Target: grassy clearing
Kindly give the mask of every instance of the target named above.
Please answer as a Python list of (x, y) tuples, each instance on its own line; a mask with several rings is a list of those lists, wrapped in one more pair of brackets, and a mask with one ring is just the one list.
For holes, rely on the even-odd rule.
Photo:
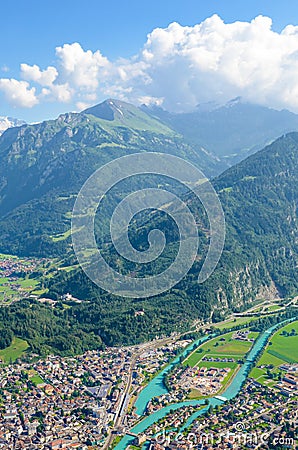
[[(276, 332), (273, 336), (271, 340), (272, 344), (269, 349), (270, 350), (275, 352), (274, 356), (282, 359), (286, 358), (285, 361), (290, 360), (290, 362), (298, 362), (298, 321), (287, 325), (281, 329)], [(283, 332), (291, 334), (292, 330), (297, 334), (293, 336), (282, 335)]]
[(199, 361), (203, 358), (204, 354), (205, 353), (200, 353), (196, 351), (197, 352), (192, 353), (183, 363), (185, 365), (190, 365), (188, 366), (192, 367), (196, 366)]
[(242, 341), (233, 339), (233, 332), (229, 332), (229, 333), (219, 336), (207, 342), (202, 345), (203, 350), (207, 353), (211, 353), (217, 355), (217, 354), (222, 355), (222, 354), (227, 355), (231, 354), (232, 355), (242, 355), (246, 354), (251, 347), (252, 343), (247, 341)]
[(195, 400), (205, 398), (205, 396), (202, 396), (200, 391), (196, 389), (191, 389), (190, 393), (188, 394), (187, 398), (191, 400)]
[(36, 385), (36, 386), (40, 384), (44, 384), (44, 380), (37, 374), (33, 376), (30, 379), (32, 383)]
[(24, 278), (26, 279), (19, 279), (17, 283), (24, 289), (32, 290), (33, 289), (38, 285), (39, 285), (39, 280), (28, 278)]
[(3, 284), (8, 282), (10, 280), (6, 277), (0, 277), (0, 284)]
[(254, 367), (251, 372), (250, 375), (251, 378), (257, 379), (263, 375), (264, 373), (265, 372), (261, 369), (256, 367)]
[(216, 352), (212, 352), (216, 354), (233, 355), (241, 356), (246, 354), (247, 352), (251, 347), (251, 343), (246, 341), (236, 341), (232, 340), (232, 341), (220, 346), (216, 348)]
[(0, 293), (6, 294), (7, 296), (10, 295), (14, 294), (16, 292), (9, 286), (0, 286)]
[(282, 308), (281, 307), (280, 305), (270, 305), (272, 306), (266, 307), (264, 308), (264, 312), (271, 312), (276, 311)]
[(232, 319), (229, 321), (216, 324), (215, 327), (216, 328), (221, 330), (235, 327), (241, 325), (245, 325), (252, 321), (256, 320), (257, 318), (255, 317), (248, 316), (244, 317), (240, 317), (233, 319)]
[(76, 265), (61, 267), (60, 266), (59, 271), (61, 271), (70, 272), (79, 268), (79, 266), (77, 263)]
[(260, 335), (259, 334), (258, 332), (250, 332), (248, 336), (249, 339), (258, 339), (256, 338)]
[(283, 355), (276, 351), (268, 349), (268, 353), (272, 356), (273, 356), (278, 359), (280, 359), (287, 363), (295, 363), (296, 361), (296, 360), (290, 357)]
[(0, 350), (0, 357), (2, 361), (6, 364), (7, 364), (11, 361), (13, 362), (17, 359), (21, 357), (23, 353), (27, 350), (29, 346), (27, 342), (26, 341), (16, 337), (14, 337), (11, 345), (5, 349)]
[(71, 233), (71, 229), (68, 230), (63, 233), (58, 234), (53, 236), (51, 236), (51, 238), (53, 242), (57, 242), (65, 240), (70, 237)]
[(272, 355), (265, 351), (260, 360), (258, 364), (259, 365), (274, 365), (272, 366), (277, 367), (285, 362), (283, 361), (285, 360), (276, 357)]
[(13, 255), (5, 254), (0, 253), (0, 259), (18, 259), (18, 257)]
[(46, 294), (48, 291), (48, 289), (36, 289), (32, 291), (31, 294), (39, 296)]
[(262, 306), (255, 308), (250, 311), (254, 313), (259, 313), (263, 311), (263, 306)]

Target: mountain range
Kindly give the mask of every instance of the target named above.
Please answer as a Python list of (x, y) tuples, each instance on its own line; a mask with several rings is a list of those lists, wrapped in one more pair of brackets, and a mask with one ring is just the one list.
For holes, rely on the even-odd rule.
[(146, 112), (159, 119), (172, 128), (183, 135), (186, 141), (200, 146), (209, 154), (217, 158), (227, 167), (233, 165), (266, 146), (283, 134), (298, 130), (298, 115), (286, 110), (279, 111), (266, 107), (245, 102), (238, 97), (221, 106), (214, 102), (198, 105), (195, 111), (188, 113), (170, 113), (158, 107), (142, 107)]
[(78, 114), (72, 113), (62, 115), (55, 120), (8, 129), (0, 138), (0, 224), (1, 228), (0, 247), (8, 253), (56, 256), (66, 251), (63, 239), (58, 241), (52, 236), (66, 232), (70, 226), (70, 217), (74, 198), (86, 179), (98, 168), (107, 162), (124, 155), (142, 151), (164, 152), (184, 158), (200, 168), (209, 175), (218, 172), (218, 161), (209, 156), (198, 147), (188, 144), (180, 134), (133, 106), (125, 103), (110, 100), (101, 105)]
[[(242, 310), (258, 298), (271, 297), (285, 297), (297, 294), (298, 286), (297, 272), (298, 240), (297, 214), (298, 154), (298, 132), (286, 132), (296, 126), (297, 116), (284, 110), (280, 112), (243, 103), (237, 99), (229, 105), (202, 107), (190, 115), (175, 115), (156, 109), (140, 108), (115, 100), (108, 101), (79, 113), (64, 114), (55, 120), (8, 129), (0, 138), (0, 252), (22, 255), (66, 258), (68, 264), (76, 263), (71, 251), (70, 218), (75, 196), (85, 180), (97, 168), (116, 157), (140, 151), (159, 151), (183, 157), (213, 177), (213, 184), (220, 198), (225, 214), (227, 226), (227, 239), (220, 263), (210, 278), (202, 285), (198, 285), (196, 280), (208, 243), (208, 223), (201, 206), (191, 197), (186, 197), (190, 208), (195, 212), (200, 229), (202, 247), (196, 263), (187, 276), (173, 289), (156, 297), (140, 300), (113, 297), (99, 289), (78, 269), (67, 272), (58, 271), (48, 282), (49, 296), (56, 297), (67, 292), (89, 302), (74, 307), (66, 313), (88, 331), (97, 332), (108, 345), (132, 342), (136, 335), (140, 341), (162, 333), (188, 327), (194, 318), (206, 319), (230, 310)], [(157, 214), (153, 221), (134, 222), (130, 234), (136, 247), (146, 248), (148, 233), (151, 227), (164, 230), (170, 237), (169, 253), (164, 258), (172, 258), (176, 250), (176, 236), (164, 214)], [(116, 254), (105, 245), (106, 256), (115, 264), (119, 263)], [(260, 125), (254, 136), (250, 135), (258, 110)], [(135, 309), (142, 309), (145, 313), (143, 318), (134, 319)], [(255, 151), (265, 143), (274, 139), (277, 132), (282, 135), (261, 150)], [(228, 133), (228, 123), (234, 123), (233, 133)], [(143, 275), (142, 268), (127, 267)], [(244, 159), (225, 170), (223, 170), (238, 159)], [(115, 196), (120, 198), (125, 192), (118, 191)], [(205, 129), (205, 143), (200, 142)], [(222, 148), (216, 147), (216, 142), (222, 142)]]
[[(194, 319), (220, 319), (229, 311), (243, 311), (259, 299), (285, 298), (297, 295), (298, 287), (297, 265), (298, 261), (297, 191), (298, 175), (297, 163), (298, 157), (298, 133), (291, 133), (278, 139), (264, 149), (224, 172), (212, 182), (218, 193), (225, 213), (227, 229), (225, 248), (217, 268), (209, 279), (201, 285), (197, 285), (197, 277), (208, 242), (208, 233), (204, 232), (206, 226), (201, 208), (191, 196), (188, 200), (188, 206), (196, 212), (201, 219), (201, 250), (198, 260), (189, 273), (178, 285), (161, 295), (147, 299), (122, 299), (105, 293), (94, 285), (81, 271), (61, 272), (48, 283), (49, 295), (55, 298), (62, 292), (71, 292), (77, 297), (92, 300), (75, 308), (73, 312), (80, 322), (95, 332), (100, 322), (100, 332), (103, 339), (108, 345), (133, 342), (137, 335), (140, 340), (152, 338), (160, 333), (187, 329)], [(168, 221), (162, 215), (142, 225), (132, 231), (132, 240), (138, 249), (146, 248), (147, 238), (150, 228), (158, 228), (166, 234), (169, 229)], [(145, 319), (135, 322), (133, 318), (136, 310), (145, 311)], [(175, 250), (175, 238), (170, 244), (166, 258), (170, 259)], [(141, 268), (128, 266), (129, 271), (133, 270), (143, 276), (147, 273)], [(118, 257), (109, 251), (107, 257), (116, 262)]]

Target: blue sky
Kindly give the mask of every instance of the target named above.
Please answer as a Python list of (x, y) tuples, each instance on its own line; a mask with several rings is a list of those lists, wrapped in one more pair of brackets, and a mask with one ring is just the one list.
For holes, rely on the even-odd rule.
[[(132, 0), (127, 2), (91, 0), (85, 2), (74, 0), (44, 2), (33, 0), (24, 1), (16, 0), (1, 5), (1, 42), (0, 79), (16, 80), (15, 84), (4, 81), (0, 82), (0, 115), (10, 115), (28, 120), (38, 120), (55, 116), (61, 112), (80, 109), (80, 106), (95, 103), (114, 93), (127, 100), (136, 102), (138, 98), (152, 98), (171, 109), (178, 109), (183, 102), (183, 92), (181, 88), (180, 97), (173, 98), (165, 89), (168, 78), (177, 91), (175, 82), (179, 87), (186, 79), (188, 87), (197, 76), (204, 89), (209, 89), (202, 74), (205, 70), (201, 63), (198, 72), (180, 74), (180, 78), (175, 81), (172, 74), (165, 74), (166, 60), (163, 54), (163, 64), (159, 61), (160, 70), (144, 62), (143, 58), (132, 56), (139, 55), (146, 43), (147, 35), (157, 28), (167, 29), (170, 23), (177, 22), (184, 27), (192, 27), (217, 14), (225, 23), (242, 22), (250, 22), (259, 15), (267, 16), (272, 19), (271, 36), (278, 35), (285, 26), (298, 24), (298, 11), (297, 2), (286, 0), (282, 2), (270, 0), (245, 1), (155, 0), (144, 2)], [(98, 62), (98, 86), (95, 90), (94, 84), (79, 86), (77, 79), (68, 80), (66, 70), (61, 68), (61, 56), (57, 59), (56, 47), (78, 43), (84, 51), (91, 50), (93, 55), (97, 51), (109, 60), (109, 68)], [(21, 62), (29, 66), (37, 65), (42, 72), (49, 66), (57, 68), (58, 74), (52, 84), (59, 85), (59, 94), (50, 87), (48, 81), (44, 84), (40, 84), (35, 75), (27, 70), (20, 71)], [(224, 86), (223, 81), (225, 74), (213, 71), (214, 78), (213, 83), (217, 85), (217, 90), (210, 89), (210, 96), (222, 93), (223, 98), (229, 95), (246, 93), (242, 85), (231, 88), (231, 79)], [(186, 103), (190, 108), (193, 103), (208, 100), (200, 91), (198, 86), (194, 86), (194, 97), (186, 92)], [(286, 93), (283, 82), (283, 94), (273, 107), (288, 107), (294, 111), (296, 106), (286, 102), (291, 93)], [(138, 74), (132, 79), (127, 81), (127, 74), (121, 78), (115, 76), (115, 71), (134, 71), (141, 66), (142, 75)], [(26, 89), (22, 96), (15, 98), (14, 90)], [(271, 106), (269, 93), (261, 102)], [(253, 100), (251, 85), (248, 89), (247, 100)], [(62, 97), (61, 92), (64, 85), (69, 94)], [(158, 62), (155, 53), (147, 42), (147, 47)], [(183, 60), (189, 68), (193, 68), (193, 62)], [(25, 96), (30, 89), (35, 90), (27, 100)], [(291, 55), (295, 54), (295, 44), (291, 43)], [(218, 22), (218, 36), (224, 35)], [(120, 58), (126, 58), (126, 64), (124, 70)], [(156, 42), (160, 42), (158, 35), (156, 40), (152, 45), (156, 50)], [(297, 86), (291, 85), (292, 96)], [(214, 30), (217, 34), (217, 23), (213, 23)], [(22, 80), (27, 86), (16, 84)], [(69, 59), (72, 49), (67, 48)], [(277, 88), (271, 90), (272, 98)], [(169, 32), (177, 36), (178, 31)], [(258, 90), (262, 87), (255, 82)], [(282, 59), (290, 56), (283, 54)], [(66, 58), (66, 49), (62, 56)], [(180, 68), (181, 60), (176, 64)], [(250, 40), (249, 32), (246, 38)], [(278, 86), (280, 90), (281, 79)]]

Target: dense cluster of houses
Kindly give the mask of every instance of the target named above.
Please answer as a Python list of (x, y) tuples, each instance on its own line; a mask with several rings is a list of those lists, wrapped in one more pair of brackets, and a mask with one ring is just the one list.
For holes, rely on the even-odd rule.
[[(138, 346), (127, 348), (109, 348), (103, 351), (89, 351), (79, 356), (71, 358), (64, 358), (57, 356), (51, 356), (33, 363), (20, 361), (0, 368), (0, 449), (35, 449), (52, 450), (65, 448), (83, 450), (89, 447), (100, 448), (104, 443), (107, 435), (112, 429), (117, 418), (121, 417), (121, 427), (128, 427), (137, 419), (134, 411), (127, 412), (131, 395), (138, 392), (148, 373), (158, 370), (171, 359), (187, 342), (180, 341), (152, 350), (144, 350), (134, 367), (131, 366), (132, 355), (139, 350)], [(131, 392), (128, 397), (125, 391), (131, 373)]]
[[(26, 277), (43, 265), (47, 263), (48, 259), (31, 259), (27, 258), (21, 259), (14, 257), (7, 257), (1, 256), (0, 261), (0, 301), (3, 302), (19, 299), (19, 298), (28, 294), (28, 291), (30, 291), (30, 284), (25, 288), (20, 284), (20, 280)], [(33, 290), (33, 285), (31, 287)]]
[(1, 257), (0, 262), (0, 277), (10, 277), (14, 274), (19, 273), (28, 274), (34, 271), (40, 265), (47, 261), (46, 259), (30, 259), (28, 258), (22, 259), (10, 257), (4, 258), (6, 257)]
[(223, 404), (215, 409), (211, 409), (207, 414), (203, 414), (197, 418), (185, 429), (183, 427), (194, 411), (194, 406), (185, 407), (176, 411), (172, 411), (164, 418), (146, 430), (144, 434), (138, 436), (135, 443), (148, 442), (150, 450), (178, 450), (199, 449), (203, 450), (220, 449), (266, 449), (271, 442), (271, 448), (295, 448), (295, 432), (297, 428), (297, 396), (285, 397), (276, 391), (263, 386), (250, 379), (237, 398)]

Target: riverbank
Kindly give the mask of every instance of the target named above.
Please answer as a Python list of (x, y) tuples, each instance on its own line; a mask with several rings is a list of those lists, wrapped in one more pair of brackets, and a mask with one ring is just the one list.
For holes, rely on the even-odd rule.
[[(193, 414), (183, 427), (183, 429), (187, 428), (197, 417), (205, 412), (212, 406), (214, 407), (221, 404), (226, 400), (230, 400), (236, 396), (240, 391), (243, 384), (247, 378), (253, 363), (259, 354), (266, 345), (273, 332), (286, 323), (297, 320), (297, 316), (293, 318), (290, 318), (274, 325), (261, 333), (251, 349), (245, 361), (229, 385), (224, 391), (222, 395), (223, 401), (213, 396), (209, 400), (209, 405)], [(131, 432), (137, 435), (144, 432), (147, 428), (160, 419), (168, 414), (171, 410), (175, 410), (187, 405), (198, 406), (203, 405), (205, 400), (193, 400), (170, 405), (157, 411), (149, 416), (146, 417), (130, 430)], [(176, 358), (169, 367), (164, 370), (158, 377), (158, 383), (154, 385), (155, 379), (140, 393), (144, 396), (138, 398), (139, 401), (138, 406), (140, 411), (145, 411), (149, 400), (154, 396), (150, 390), (152, 382), (153, 388), (160, 385), (161, 380), (160, 376), (172, 367), (174, 363), (179, 358)], [(130, 436), (126, 435), (115, 448), (117, 450), (124, 450), (133, 442), (134, 438)], [(192, 348), (201, 341), (201, 344), (212, 337), (210, 336), (197, 341), (192, 344)], [(189, 348), (185, 352), (187, 357), (187, 353), (193, 349)], [(163, 384), (163, 394), (165, 389)], [(141, 404), (141, 401), (146, 403)]]

